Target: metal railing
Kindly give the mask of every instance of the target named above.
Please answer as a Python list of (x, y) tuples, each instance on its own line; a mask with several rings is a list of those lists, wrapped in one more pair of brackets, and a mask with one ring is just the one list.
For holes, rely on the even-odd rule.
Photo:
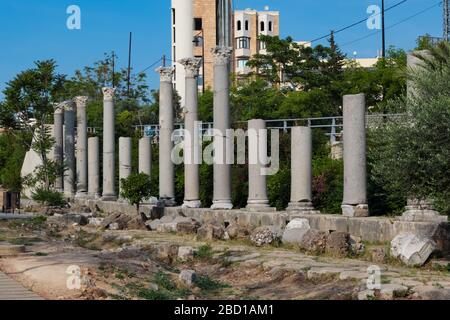
[[(330, 137), (330, 142), (334, 142), (341, 136), (343, 127), (343, 116), (336, 116), (334, 117), (300, 118), (292, 119), (286, 119), (266, 120), (266, 125), (267, 129), (277, 129), (286, 133), (293, 127), (298, 126), (307, 126), (314, 129), (322, 129), (326, 135)], [(405, 116), (404, 114), (366, 114), (366, 124), (368, 128), (372, 128), (377, 127), (388, 121), (397, 120)], [(152, 124), (154, 125), (137, 125), (133, 126), (134, 130), (138, 131), (146, 136), (153, 137), (159, 137), (159, 125)], [(202, 135), (208, 136), (212, 136), (211, 131), (214, 126), (212, 122), (204, 122), (201, 127)], [(183, 137), (184, 124), (178, 122), (174, 127), (175, 137)], [(246, 126), (247, 122), (243, 121), (235, 122), (234, 128), (240, 127), (241, 128)], [(99, 132), (99, 128), (93, 128), (88, 128), (88, 133), (93, 134)]]

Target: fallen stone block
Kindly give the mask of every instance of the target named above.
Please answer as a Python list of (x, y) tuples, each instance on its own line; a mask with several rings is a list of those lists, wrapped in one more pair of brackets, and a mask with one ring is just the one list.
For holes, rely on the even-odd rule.
[(358, 293), (358, 300), (362, 301), (369, 300), (374, 300), (375, 298), (375, 291), (373, 290), (365, 290)]
[(177, 224), (172, 222), (170, 223), (162, 223), (158, 225), (157, 226), (156, 231), (160, 233), (167, 233), (176, 232), (177, 230)]
[(297, 218), (293, 220), (287, 225), (282, 238), (283, 243), (298, 244), (300, 244), (304, 236), (310, 228), (309, 221), (306, 219), (304, 219)]
[(302, 241), (300, 243), (300, 248), (305, 251), (309, 253), (317, 254), (321, 254), (325, 252), (327, 240), (327, 233), (313, 229), (311, 229), (307, 231), (303, 237)]
[(87, 225), (89, 222), (87, 218), (83, 215), (77, 214), (55, 214), (47, 219), (47, 223), (52, 223), (70, 226), (74, 224), (79, 224), (77, 225), (83, 226)]
[(260, 227), (254, 230), (250, 236), (250, 240), (252, 244), (259, 247), (265, 245), (273, 244), (281, 240), (282, 234), (282, 229), (276, 226), (263, 226), (265, 227)]
[(174, 223), (177, 223), (176, 230), (177, 228), (177, 232), (187, 234), (196, 234), (201, 225), (197, 220), (190, 218), (184, 218), (183, 221), (177, 222), (177, 219), (174, 220)]
[(200, 240), (212, 241), (213, 240), (219, 240), (223, 239), (225, 235), (225, 231), (223, 227), (222, 226), (218, 226), (211, 224), (207, 224), (202, 226), (197, 230), (197, 238)]
[(178, 258), (183, 261), (185, 261), (192, 260), (194, 257), (194, 250), (192, 247), (188, 246), (183, 246), (178, 248)]
[(327, 239), (326, 252), (334, 256), (340, 257), (344, 257), (347, 256), (350, 250), (349, 241), (349, 235), (348, 233), (340, 232), (333, 232), (328, 235)]
[(89, 218), (88, 220), (88, 224), (96, 227), (101, 227), (104, 220), (104, 218)]
[(234, 240), (235, 239), (246, 239), (251, 233), (251, 228), (247, 226), (243, 226), (238, 224), (231, 224), (226, 228), (226, 232), (228, 233), (230, 239)]
[(408, 292), (408, 287), (402, 285), (396, 284), (383, 284), (381, 285), (380, 294), (380, 299), (387, 300), (391, 300), (395, 298), (402, 298), (407, 296)]
[(196, 282), (197, 278), (196, 272), (193, 270), (182, 270), (179, 275), (179, 278), (185, 285), (190, 286), (191, 286)]
[(411, 266), (423, 266), (430, 256), (436, 249), (436, 245), (433, 240), (427, 238), (412, 234), (400, 234), (391, 241), (391, 255), (396, 258), (400, 259), (404, 264)]
[(417, 286), (412, 289), (414, 292), (414, 297), (417, 298), (424, 300), (450, 300), (450, 289), (444, 289), (431, 286)]
[(147, 228), (148, 229), (152, 231), (156, 231), (158, 226), (158, 225), (162, 224), (161, 220), (157, 219), (156, 220), (150, 221), (151, 220), (147, 221), (146, 222), (145, 224)]

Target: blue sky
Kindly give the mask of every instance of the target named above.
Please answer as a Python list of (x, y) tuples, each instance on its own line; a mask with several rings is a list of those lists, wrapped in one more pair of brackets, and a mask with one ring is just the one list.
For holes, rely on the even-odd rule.
[[(133, 67), (135, 72), (141, 71), (156, 61), (164, 54), (170, 55), (170, 0), (0, 0), (0, 39), (2, 46), (0, 53), (0, 90), (4, 89), (5, 83), (22, 70), (31, 67), (35, 60), (54, 58), (59, 64), (59, 72), (71, 75), (75, 70), (102, 58), (104, 53), (115, 50), (119, 57), (118, 65), (126, 67), (127, 59), (128, 33), (133, 31), (134, 45)], [(326, 34), (332, 29), (338, 29), (369, 16), (366, 12), (369, 5), (381, 3), (381, 0), (234, 0), (235, 9), (253, 8), (262, 10), (266, 4), (273, 10), (280, 10), (281, 19), (281, 33), (282, 37), (290, 35), (296, 40), (310, 40)], [(434, 36), (442, 36), (442, 8), (438, 6), (387, 31), (387, 45), (394, 45), (408, 50), (414, 47), (417, 36), (428, 33)], [(386, 13), (386, 27), (395, 24), (438, 2), (438, 0), (410, 0)], [(343, 47), (343, 51), (351, 56), (356, 50), (358, 57), (374, 57), (381, 46), (380, 34)], [(374, 30), (369, 30), (364, 23), (336, 35), (339, 44), (345, 44), (370, 34)], [(80, 6), (82, 13), (82, 30), (67, 30), (66, 25), (67, 16), (66, 8), (72, 4)], [(156, 88), (159, 80), (151, 69), (148, 73), (148, 81), (150, 88)], [(385, 0), (387, 8), (401, 0)]]

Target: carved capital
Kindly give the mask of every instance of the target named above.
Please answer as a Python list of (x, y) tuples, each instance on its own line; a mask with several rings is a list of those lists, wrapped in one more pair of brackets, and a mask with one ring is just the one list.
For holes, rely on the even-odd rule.
[(111, 101), (115, 100), (114, 99), (115, 91), (117, 89), (110, 87), (103, 87), (102, 90), (104, 98), (104, 100)]
[(178, 61), (179, 64), (183, 65), (185, 69), (186, 77), (192, 77), (190, 78), (197, 76), (199, 71), (202, 60), (201, 58), (186, 58)]
[(54, 103), (52, 104), (53, 106), (55, 115), (56, 114), (63, 114), (64, 112), (64, 108), (62, 104), (63, 103)]
[(216, 47), (211, 50), (211, 51), (213, 55), (214, 63), (214, 65), (225, 65), (229, 64), (231, 56), (233, 49), (229, 47)]
[(74, 111), (76, 107), (74, 102), (71, 100), (67, 100), (69, 101), (65, 101), (59, 104), (57, 108), (60, 108), (66, 112)]
[(160, 81), (163, 82), (172, 82), (172, 77), (174, 72), (174, 68), (170, 67), (159, 67), (161, 68), (157, 68), (155, 71), (160, 74)]
[(78, 96), (74, 98), (74, 101), (77, 107), (77, 108), (81, 108), (86, 107), (87, 101), (88, 101), (88, 97), (86, 96)]

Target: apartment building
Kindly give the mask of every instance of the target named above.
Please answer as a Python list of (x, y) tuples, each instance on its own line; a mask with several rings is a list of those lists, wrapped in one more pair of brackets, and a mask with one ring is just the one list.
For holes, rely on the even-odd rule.
[[(218, 10), (219, 0), (172, 0), (172, 60), (176, 61), (186, 57), (204, 58), (198, 79), (200, 90), (213, 87), (213, 57), (211, 51), (217, 44), (218, 34)], [(257, 40), (260, 35), (268, 35), (275, 36), (279, 35), (279, 11), (270, 11), (267, 6), (263, 12), (251, 9), (233, 11), (231, 25), (231, 42), (234, 50), (231, 68), (237, 74), (244, 74), (250, 71), (246, 64), (255, 53), (264, 53), (265, 45)], [(181, 66), (173, 62), (176, 71), (174, 79), (176, 89), (184, 102), (184, 73)], [(193, 33), (190, 38), (186, 29)]]

